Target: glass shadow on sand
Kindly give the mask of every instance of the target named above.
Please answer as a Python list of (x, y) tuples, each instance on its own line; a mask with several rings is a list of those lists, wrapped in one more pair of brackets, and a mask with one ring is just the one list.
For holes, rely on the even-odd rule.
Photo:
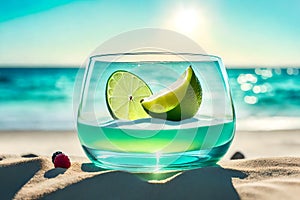
[(189, 171), (155, 174), (133, 174), (121, 171), (112, 171), (106, 170), (96, 167), (92, 164), (84, 163), (81, 167), (82, 171), (91, 172), (104, 171), (102, 173), (68, 186), (61, 190), (58, 190), (44, 197), (44, 198), (49, 199), (104, 199), (144, 199), (146, 196), (146, 199), (193, 199), (197, 198), (202, 199), (233, 199), (240, 199), (238, 194), (232, 184), (232, 178), (238, 178), (242, 179), (248, 176), (241, 171), (223, 168), (219, 166), (206, 167)]

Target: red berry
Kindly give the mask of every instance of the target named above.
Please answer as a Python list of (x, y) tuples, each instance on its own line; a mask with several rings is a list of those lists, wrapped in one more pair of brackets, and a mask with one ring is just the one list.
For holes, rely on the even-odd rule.
[(64, 168), (69, 168), (71, 165), (71, 163), (68, 157), (69, 156), (64, 155), (66, 154), (60, 153), (62, 154), (59, 154), (55, 157), (54, 162), (54, 164), (55, 168), (59, 168), (57, 167)]

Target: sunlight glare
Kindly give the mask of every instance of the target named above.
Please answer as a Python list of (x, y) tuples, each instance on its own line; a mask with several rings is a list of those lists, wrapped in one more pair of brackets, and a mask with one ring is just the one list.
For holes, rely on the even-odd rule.
[(179, 10), (175, 17), (175, 24), (177, 30), (184, 33), (192, 33), (199, 25), (199, 15), (195, 9), (183, 9)]

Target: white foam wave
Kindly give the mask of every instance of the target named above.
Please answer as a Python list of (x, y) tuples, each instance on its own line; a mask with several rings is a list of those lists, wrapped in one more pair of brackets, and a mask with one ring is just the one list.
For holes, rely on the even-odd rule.
[(236, 126), (238, 131), (265, 131), (286, 130), (295, 130), (300, 129), (300, 117), (289, 117), (277, 116), (275, 117), (250, 117), (243, 119), (237, 119), (237, 121)]

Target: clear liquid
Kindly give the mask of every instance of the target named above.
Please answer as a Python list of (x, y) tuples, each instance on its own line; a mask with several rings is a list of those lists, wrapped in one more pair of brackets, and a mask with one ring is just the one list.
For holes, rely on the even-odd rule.
[(138, 171), (139, 167), (148, 166), (151, 170), (158, 166), (161, 168), (169, 167), (173, 169), (172, 165), (178, 165), (187, 164), (193, 162), (200, 164), (199, 159), (206, 163), (210, 160), (214, 162), (218, 161), (226, 152), (233, 137), (234, 129), (234, 121), (227, 121), (215, 119), (208, 119), (196, 120), (195, 118), (178, 122), (171, 122), (167, 121), (146, 119), (127, 122), (117, 120), (102, 126), (97, 125), (97, 123), (91, 123), (78, 122), (78, 132), (81, 143), (87, 155), (99, 166), (107, 168), (122, 169), (133, 165)]

